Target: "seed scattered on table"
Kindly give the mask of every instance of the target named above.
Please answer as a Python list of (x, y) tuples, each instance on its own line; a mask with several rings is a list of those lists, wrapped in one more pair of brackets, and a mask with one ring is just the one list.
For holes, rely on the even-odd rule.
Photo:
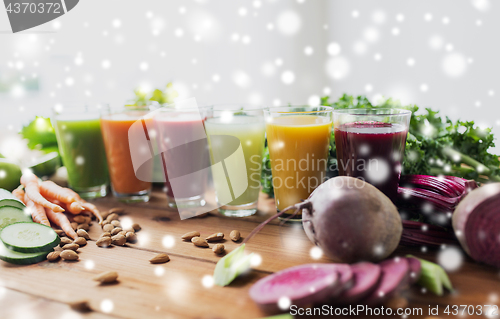
[(164, 253), (161, 253), (157, 255), (148, 261), (153, 264), (160, 264), (168, 262), (170, 259), (168, 255)]
[(106, 220), (105, 220), (101, 223), (101, 227), (104, 228), (105, 225), (110, 224), (110, 221)]
[(79, 259), (79, 257), (77, 253), (75, 251), (71, 250), (64, 250), (60, 253), (60, 257), (64, 260), (69, 261), (75, 261)]
[(111, 237), (111, 236), (110, 232), (104, 232), (100, 235), (101, 239), (103, 237)]
[(111, 232), (114, 228), (114, 226), (110, 224), (107, 224), (103, 226), (103, 230), (104, 232), (108, 232), (112, 233)]
[(119, 218), (119, 216), (115, 213), (111, 213), (111, 214), (107, 216), (106, 220), (110, 222), (114, 220), (118, 220)]
[(47, 256), (47, 260), (50, 262), (54, 262), (58, 260), (59, 260), (61, 251), (54, 251), (50, 253)]
[(86, 230), (82, 229), (78, 229), (77, 231), (77, 235), (80, 237), (82, 237), (86, 239), (86, 240), (90, 240), (90, 238)]
[(86, 220), (85, 216), (79, 215), (77, 215), (73, 217), (73, 221), (79, 224), (81, 224), (86, 223), (87, 219)]
[(208, 248), (209, 246), (208, 242), (204, 239), (200, 237), (193, 237), (191, 240), (191, 241), (194, 245), (199, 247)]
[(191, 241), (192, 238), (196, 237), (200, 237), (200, 233), (197, 231), (192, 231), (187, 233), (183, 235), (182, 235), (181, 239), (187, 241)]
[(74, 242), (69, 238), (67, 237), (64, 237), (60, 239), (60, 245), (61, 247), (67, 244), (70, 244)]
[(117, 220), (113, 220), (112, 219), (111, 224), (116, 227), (120, 227), (121, 225), (121, 223)]
[(99, 247), (105, 248), (110, 246), (112, 242), (112, 241), (111, 237), (105, 236), (106, 237), (101, 237), (98, 241), (97, 239), (96, 245)]
[(137, 235), (135, 233), (131, 232), (127, 232), (125, 238), (126, 236), (127, 241), (133, 243), (137, 242)]
[(74, 240), (74, 244), (76, 244), (80, 246), (81, 247), (86, 245), (87, 243), (86, 239), (83, 237), (78, 237)]
[(230, 239), (235, 242), (238, 242), (236, 241), (240, 240), (241, 236), (240, 232), (238, 230), (234, 230), (232, 231), (231, 231), (230, 235)]
[(59, 237), (63, 237), (67, 235), (61, 230), (57, 229), (55, 231)]
[(83, 229), (87, 231), (90, 229), (89, 225), (86, 223), (82, 223), (84, 224), (80, 224), (77, 226), (77, 230), (79, 229)]
[(224, 234), (220, 232), (211, 235), (206, 238), (206, 241), (209, 242), (216, 242), (222, 240), (224, 238)]
[(224, 252), (225, 248), (223, 244), (215, 244), (212, 249), (215, 254), (222, 254)]
[(79, 300), (78, 301), (74, 301), (69, 303), (69, 307), (73, 310), (79, 312), (88, 312), (92, 311), (92, 310), (87, 300)]
[(73, 243), (69, 244), (67, 244), (62, 247), (63, 250), (70, 250), (75, 251), (79, 249), (77, 248), (81, 247), (77, 244)]
[(135, 222), (132, 226), (132, 227), (136, 232), (141, 230), (142, 229), (140, 225), (136, 223)]
[(73, 229), (74, 230), (76, 231), (78, 226), (78, 223), (72, 222), (71, 221), (70, 225)]
[(102, 284), (107, 284), (112, 283), (117, 281), (118, 277), (118, 273), (114, 271), (110, 271), (99, 274), (98, 276), (94, 277), (94, 280), (99, 282)]
[(118, 227), (114, 228), (112, 231), (111, 229), (111, 234), (112, 236), (116, 235), (122, 231), (122, 228)]
[(119, 246), (121, 246), (125, 245), (126, 241), (126, 238), (122, 235), (119, 234), (112, 237), (111, 236), (112, 242), (112, 244)]

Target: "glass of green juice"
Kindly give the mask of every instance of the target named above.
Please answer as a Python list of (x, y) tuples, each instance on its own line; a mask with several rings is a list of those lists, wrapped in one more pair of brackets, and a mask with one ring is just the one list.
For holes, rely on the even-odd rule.
[(265, 126), (262, 107), (249, 105), (230, 104), (212, 106), (204, 123), (208, 141), (212, 166), (212, 177), (216, 192), (219, 210), (224, 216), (239, 217), (251, 216), (257, 212), (257, 204), (261, 185), (260, 181), (262, 165), (262, 159), (265, 142)]
[(63, 163), (67, 170), (69, 187), (74, 190), (83, 198), (88, 199), (102, 197), (106, 196), (109, 179), (108, 169), (101, 131), (100, 118), (100, 113), (110, 107), (106, 104), (97, 104), (92, 105), (76, 106), (70, 106), (64, 107), (55, 114), (51, 119), (53, 125), (55, 129), (59, 150)]

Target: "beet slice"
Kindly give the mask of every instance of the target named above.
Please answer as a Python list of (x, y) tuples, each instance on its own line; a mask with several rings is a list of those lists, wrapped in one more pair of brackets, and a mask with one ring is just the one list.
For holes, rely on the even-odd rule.
[(340, 285), (339, 284), (339, 288), (336, 293), (331, 295), (330, 298), (336, 297), (342, 294), (347, 290), (351, 289), (351, 288), (354, 284), (354, 274), (351, 266), (347, 264), (331, 264), (332, 267), (336, 267), (334, 269), (338, 272)]
[(421, 262), (416, 258), (410, 257), (405, 258), (407, 259), (409, 265), (409, 269), (410, 271), (409, 276), (410, 284), (412, 284), (416, 283), (419, 279), (421, 271)]
[(343, 288), (342, 279), (348, 276), (343, 266), (340, 272), (339, 267), (335, 264), (307, 264), (289, 268), (270, 275), (256, 282), (249, 290), (250, 297), (262, 308), (267, 311), (274, 311), (279, 310), (278, 301), (283, 297), (289, 298), (292, 304), (301, 307), (308, 306), (312, 304), (325, 302), (332, 296), (339, 294)]
[(376, 288), (380, 278), (381, 278), (381, 267), (376, 264), (365, 262), (361, 262), (363, 263), (358, 263), (351, 266), (352, 271), (354, 279), (354, 284), (351, 288), (344, 291), (334, 303), (341, 304), (353, 304), (367, 296)]
[(403, 288), (408, 285), (409, 281), (410, 266), (406, 258), (401, 258), (397, 257), (392, 259), (384, 261), (380, 265), (382, 272), (380, 280), (378, 285), (375, 290), (362, 302), (367, 305), (378, 305), (387, 300)]

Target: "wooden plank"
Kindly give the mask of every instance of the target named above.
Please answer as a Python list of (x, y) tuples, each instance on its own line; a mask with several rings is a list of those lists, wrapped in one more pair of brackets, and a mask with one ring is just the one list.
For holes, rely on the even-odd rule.
[(83, 314), (73, 311), (66, 304), (57, 302), (20, 292), (0, 286), (0, 318), (7, 319), (21, 319), (25, 318), (48, 319), (53, 319), (55, 314), (58, 314), (58, 318), (68, 318), (77, 319), (81, 318), (90, 319), (110, 319), (114, 317), (96, 312), (86, 313)]
[[(124, 318), (257, 318), (264, 315), (248, 297), (248, 290), (255, 281), (272, 272), (296, 265), (312, 262), (332, 262), (325, 257), (317, 261), (311, 258), (309, 251), (313, 246), (299, 225), (280, 226), (277, 221), (267, 226), (249, 242), (247, 250), (258, 253), (262, 258), (262, 264), (248, 275), (238, 279), (228, 287), (217, 287), (207, 288), (202, 285), (203, 276), (212, 274), (216, 263), (220, 258), (209, 249), (198, 248), (187, 242), (182, 242), (180, 236), (188, 231), (197, 230), (204, 236), (221, 231), (228, 235), (232, 229), (239, 229), (245, 237), (261, 221), (273, 212), (272, 201), (264, 199), (261, 203), (261, 212), (256, 216), (245, 218), (225, 218), (216, 213), (206, 218), (195, 218), (181, 221), (176, 211), (165, 209), (164, 193), (154, 192), (152, 203), (137, 205), (123, 205), (110, 198), (95, 201), (101, 210), (121, 205), (126, 208), (126, 216), (141, 224), (143, 229), (139, 234), (142, 241), (129, 247), (97, 248), (93, 242), (80, 249), (81, 261), (74, 263), (61, 262), (53, 264), (46, 262), (30, 266), (15, 266), (0, 262), (0, 283), (4, 286), (35, 296), (43, 297), (57, 303), (65, 303), (77, 299), (87, 299), (95, 310), (102, 313), (101, 302), (105, 299), (111, 299), (115, 307), (109, 315)], [(475, 305), (494, 302), (490, 298), (500, 295), (500, 275), (496, 269), (475, 263), (467, 257), (461, 268), (450, 275), (457, 292), (440, 298), (415, 287), (404, 294), (410, 299), (410, 306), (427, 309), (428, 305), (468, 304)], [(120, 275), (120, 284), (102, 287), (91, 280), (98, 272), (116, 270)], [(411, 254), (435, 261), (436, 252), (422, 252), (417, 248), (399, 247), (394, 255), (402, 256)], [(160, 251), (167, 251), (171, 257), (171, 262), (161, 266), (149, 265), (148, 260)], [(103, 232), (95, 222), (88, 233), (95, 239)], [(172, 236), (173, 247), (164, 247), (162, 241), (165, 236)], [(229, 251), (240, 245), (227, 239), (224, 243)], [(55, 309), (39, 310), (44, 314), (55, 314)], [(95, 264), (93, 270), (85, 267), (91, 261)], [(158, 276), (154, 271), (165, 272)]]
[[(202, 283), (204, 276), (213, 274), (214, 263), (180, 257), (172, 257), (170, 262), (163, 265), (152, 265), (147, 261), (157, 253), (125, 247), (99, 248), (91, 243), (85, 247), (80, 248), (80, 261), (51, 263), (46, 261), (38, 264), (27, 266), (18, 266), (0, 262), (0, 280), (5, 287), (58, 302), (68, 303), (73, 300), (88, 300), (92, 308), (98, 312), (102, 312), (101, 303), (108, 298), (114, 306), (110, 314), (122, 318), (209, 318), (213, 317), (222, 318), (257, 318), (263, 315), (248, 297), (248, 290), (252, 283), (266, 275), (258, 272), (253, 272), (246, 276), (238, 279), (231, 287), (214, 287), (206, 288)], [(92, 279), (96, 274), (113, 270), (119, 273), (119, 283), (114, 285), (100, 286)], [(94, 264), (92, 269), (85, 268), (90, 264)]]

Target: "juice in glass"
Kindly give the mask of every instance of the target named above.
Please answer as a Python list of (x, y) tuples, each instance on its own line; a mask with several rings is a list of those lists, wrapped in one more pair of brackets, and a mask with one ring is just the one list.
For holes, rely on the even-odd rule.
[[(204, 196), (206, 190), (208, 177), (205, 168), (209, 168), (209, 161), (208, 146), (204, 129), (202, 116), (197, 109), (177, 109), (164, 107), (154, 112), (158, 113), (153, 118), (153, 123), (158, 135), (157, 142), (161, 151), (172, 150), (161, 153), (162, 161), (165, 165), (164, 169), (167, 199), (170, 207), (181, 208), (204, 206), (206, 202)], [(175, 188), (170, 184), (168, 171), (174, 174), (170, 178), (183, 177), (182, 183), (175, 183)]]
[[(125, 202), (144, 201), (148, 201), (151, 190), (151, 182), (138, 179), (134, 170), (129, 143), (129, 130), (132, 125), (143, 116), (147, 115), (147, 110), (128, 109), (118, 112), (112, 112), (101, 116), (101, 127), (109, 170), (113, 194), (120, 200)], [(148, 171), (148, 166), (143, 168)], [(152, 174), (152, 165), (150, 165), (151, 172)]]
[[(233, 106), (214, 106), (213, 111), (213, 117), (206, 120), (205, 126), (210, 148), (211, 159), (212, 163), (224, 162), (225, 169), (212, 169), (213, 178), (221, 213), (227, 216), (240, 217), (249, 216), (256, 213), (259, 194), (263, 152), (265, 143), (265, 127), (262, 110), (256, 107), (249, 106), (245, 107)], [(222, 199), (221, 189), (225, 189), (228, 184), (233, 190), (232, 198)], [(239, 172), (243, 173), (239, 182), (236, 178), (232, 178), (226, 173)], [(228, 136), (237, 138), (236, 143), (224, 141)], [(236, 154), (242, 150), (242, 156), (232, 158), (231, 154)], [(241, 192), (236, 193), (239, 188)]]
[(63, 163), (67, 170), (69, 186), (84, 198), (93, 198), (106, 196), (106, 191), (109, 180), (108, 171), (99, 118), (100, 114), (99, 111), (88, 108), (79, 110), (70, 108), (67, 112), (63, 112), (53, 117), (52, 121), (54, 125), (58, 142), (59, 149)]
[(271, 108), (266, 111), (266, 128), (276, 203), (278, 211), (307, 199), (313, 190), (325, 180), (330, 137), (332, 128), (331, 107), (291, 107)]
[(334, 110), (335, 128), (334, 132), (337, 156), (337, 164), (340, 175), (356, 177), (362, 179), (376, 187), (392, 200), (396, 199), (409, 124), (411, 112), (406, 110), (380, 109), (372, 111), (364, 109)]

